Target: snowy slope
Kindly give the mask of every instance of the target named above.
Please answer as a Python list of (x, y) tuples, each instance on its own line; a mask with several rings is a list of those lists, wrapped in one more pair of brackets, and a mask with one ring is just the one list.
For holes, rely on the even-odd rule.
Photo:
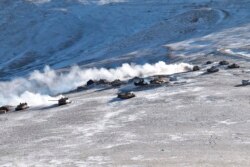
[(166, 55), (169, 51), (161, 46), (167, 44), (197, 36), (203, 36), (212, 32), (223, 29), (230, 28), (247, 23), (249, 14), (248, 9), (249, 4), (248, 1), (207, 1), (192, 0), (187, 2), (182, 0), (174, 1), (159, 0), (153, 1), (132, 0), (116, 1), (90, 1), (84, 0), (80, 1), (74, 0), (66, 1), (48, 0), (40, 1), (30, 0), (26, 1), (17, 0), (13, 1), (1, 1), (0, 22), (0, 41), (1, 50), (0, 55), (1, 59), (0, 68), (1, 79), (8, 79), (14, 76), (20, 76), (28, 73), (36, 69), (42, 69), (45, 65), (49, 65), (55, 68), (61, 68), (75, 64), (93, 66), (97, 66), (99, 61), (101, 66), (114, 66), (123, 62), (137, 61), (143, 63), (150, 61), (167, 60)]
[[(154, 166), (249, 166), (250, 145), (249, 132), (250, 115), (248, 111), (250, 106), (249, 99), (249, 87), (238, 87), (242, 79), (250, 79), (250, 0), (244, 0), (12, 0), (0, 0), (0, 105), (10, 104), (14, 105), (26, 101), (32, 106), (25, 112), (11, 112), (0, 116), (0, 166), (77, 166), (81, 167), (118, 166), (138, 167)], [(159, 74), (172, 75), (178, 79), (167, 85), (150, 89), (138, 89), (130, 83), (118, 88), (100, 87), (78, 92), (72, 92), (67, 94), (73, 101), (71, 105), (56, 107), (54, 100), (59, 98), (60, 94), (74, 89), (78, 86), (85, 84), (89, 79), (106, 79), (110, 81), (118, 78), (125, 81), (136, 76), (145, 77)], [(223, 58), (233, 63), (239, 63), (242, 68), (231, 70), (219, 65), (220, 72), (204, 76), (205, 71)], [(129, 100), (121, 101), (116, 98), (118, 91), (130, 90), (135, 92), (136, 97)], [(195, 63), (203, 69), (197, 72), (188, 72)], [(204, 65), (207, 60), (215, 61), (210, 65)]]

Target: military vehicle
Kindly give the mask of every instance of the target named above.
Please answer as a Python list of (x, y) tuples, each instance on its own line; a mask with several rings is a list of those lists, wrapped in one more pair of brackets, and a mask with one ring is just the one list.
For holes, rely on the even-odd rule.
[(94, 84), (96, 82), (90, 79), (87, 83), (86, 85), (89, 86)]
[(85, 84), (87, 85), (82, 85), (77, 87), (76, 90), (76, 91), (80, 91), (89, 89), (90, 88), (94, 85), (108, 85), (112, 84), (108, 81), (104, 79), (100, 79), (99, 81), (91, 80), (90, 80)]
[(71, 103), (71, 102), (68, 97), (63, 97), (58, 100), (58, 104), (59, 106), (64, 105)]
[(207, 69), (207, 72), (210, 73), (214, 73), (219, 71), (219, 69), (217, 67), (213, 66), (211, 68)]
[(0, 107), (0, 114), (4, 114), (10, 111), (10, 106), (4, 106)]
[(29, 108), (28, 104), (26, 102), (24, 103), (20, 103), (15, 109), (15, 111), (19, 111), (24, 110)]
[(134, 81), (134, 85), (137, 86), (146, 86), (149, 84), (146, 82), (145, 81), (143, 78), (136, 78)]
[(122, 80), (117, 79), (115, 80), (110, 83), (112, 85), (110, 86), (117, 87), (118, 87), (122, 85), (123, 84), (125, 83), (121, 81)]
[(159, 77), (157, 77), (155, 78), (151, 80), (150, 79), (150, 84), (153, 85), (158, 85), (162, 84), (166, 82), (163, 78)]
[(219, 65), (229, 65), (229, 62), (225, 60), (223, 60), (219, 62)]
[(208, 61), (207, 60), (206, 65), (212, 64), (214, 62), (210, 61)]
[(193, 69), (193, 71), (199, 71), (200, 69), (200, 67), (198, 66), (194, 66)]
[(242, 80), (242, 85), (245, 86), (250, 85), (250, 81), (248, 80)]
[(117, 94), (119, 95), (117, 97), (121, 99), (129, 99), (135, 97), (135, 94), (131, 92), (122, 92)]
[(229, 69), (239, 68), (241, 67), (237, 64), (234, 63), (228, 66)]

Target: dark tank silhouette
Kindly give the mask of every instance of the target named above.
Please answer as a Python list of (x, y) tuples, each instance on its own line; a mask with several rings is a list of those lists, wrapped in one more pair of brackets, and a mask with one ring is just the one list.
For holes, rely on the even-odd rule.
[(64, 105), (71, 103), (71, 102), (68, 97), (63, 97), (58, 100), (58, 104), (59, 106)]
[(28, 104), (26, 102), (24, 103), (20, 103), (15, 109), (15, 111), (19, 111), (24, 110), (29, 108)]
[(129, 99), (135, 97), (135, 94), (131, 92), (122, 92), (117, 94), (119, 95), (117, 97), (121, 99)]
[(10, 106), (4, 106), (0, 107), (0, 114), (4, 114), (10, 111)]

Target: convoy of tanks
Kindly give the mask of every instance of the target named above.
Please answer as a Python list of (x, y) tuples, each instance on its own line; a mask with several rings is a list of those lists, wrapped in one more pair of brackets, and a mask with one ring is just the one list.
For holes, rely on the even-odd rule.
[[(90, 79), (85, 85), (77, 87), (76, 91), (86, 90), (93, 87), (100, 85), (105, 85), (110, 87), (113, 88), (119, 87), (128, 83), (133, 83), (135, 87), (148, 87), (161, 86), (177, 80), (177, 78), (172, 76), (171, 77), (162, 75), (156, 75), (156, 76), (144, 78), (134, 77), (136, 78), (131, 79), (127, 82), (122, 81), (118, 79), (114, 80), (115, 81), (110, 82), (104, 79), (101, 79), (97, 81)], [(224, 60), (219, 62), (217, 66), (214, 65), (207, 69), (205, 73), (214, 73), (219, 71), (219, 66), (223, 66), (227, 65), (228, 70), (229, 69), (240, 68), (239, 64), (234, 63), (230, 65), (231, 64), (227, 61)], [(120, 92), (117, 94), (117, 98), (124, 100), (124, 99), (128, 99), (136, 97), (136, 95), (132, 92), (127, 91), (129, 92)], [(17, 105), (14, 109), (14, 111), (21, 111), (26, 110), (29, 108), (28, 104), (25, 102)], [(59, 102), (58, 103), (58, 106), (66, 105), (71, 103), (71, 102), (68, 97), (63, 97), (55, 101)], [(0, 114), (4, 114), (8, 112), (13, 111), (13, 107), (7, 105), (5, 106), (0, 107)], [(248, 80), (242, 80), (242, 82), (241, 86), (243, 86), (250, 85), (250, 81)], [(193, 71), (198, 71), (202, 68), (198, 66), (193, 66), (192, 72)], [(213, 63), (212, 61), (208, 61), (204, 64), (208, 65)]]

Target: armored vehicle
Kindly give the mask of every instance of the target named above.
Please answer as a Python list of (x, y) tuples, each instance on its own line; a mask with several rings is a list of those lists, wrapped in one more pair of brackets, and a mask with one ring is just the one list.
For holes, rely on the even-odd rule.
[(135, 97), (135, 94), (131, 92), (122, 92), (117, 94), (119, 95), (117, 97), (121, 99), (129, 99)]
[(15, 109), (15, 111), (19, 111), (24, 110), (29, 108), (28, 104), (26, 102), (24, 103), (20, 103)]
[(64, 105), (71, 103), (72, 102), (68, 99), (70, 98), (64, 97), (63, 97), (58, 100), (58, 104), (59, 106)]

